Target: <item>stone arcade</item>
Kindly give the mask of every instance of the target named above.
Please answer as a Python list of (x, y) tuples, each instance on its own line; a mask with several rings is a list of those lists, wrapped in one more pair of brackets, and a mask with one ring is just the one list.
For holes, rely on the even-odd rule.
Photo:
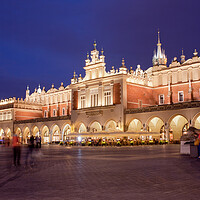
[(52, 84), (52, 88), (47, 91), (39, 87), (31, 94), (28, 86), (25, 99), (21, 99), (11, 98), (0, 101), (0, 139), (6, 136), (12, 137), (13, 132), (18, 134), (25, 144), (30, 135), (41, 135), (43, 143), (52, 142), (64, 141), (69, 138), (85, 137), (98, 138), (102, 137), (115, 139), (121, 137), (137, 138), (156, 137), (168, 140), (179, 140), (190, 125), (200, 128), (200, 59), (196, 50), (195, 50), (191, 59), (186, 60), (182, 51), (180, 63), (175, 56), (171, 64), (167, 67), (167, 58), (164, 51), (161, 47), (160, 37), (158, 32), (158, 38), (157, 51), (154, 52), (153, 60), (153, 66), (143, 71), (139, 64), (134, 71), (133, 67), (127, 68), (123, 58), (121, 66), (115, 70), (114, 65), (110, 71), (106, 71), (106, 67), (105, 58), (103, 50), (99, 52), (95, 43), (92, 51), (85, 61), (85, 77), (77, 76), (75, 72), (70, 85), (65, 87), (62, 82), (58, 90)]

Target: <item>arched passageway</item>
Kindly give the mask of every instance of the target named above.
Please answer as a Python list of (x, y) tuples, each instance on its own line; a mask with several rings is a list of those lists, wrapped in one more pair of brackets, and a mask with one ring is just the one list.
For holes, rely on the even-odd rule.
[(116, 126), (118, 126), (116, 122), (113, 120), (111, 120), (107, 122), (105, 126), (105, 131), (112, 132), (118, 131), (118, 128), (120, 128)]
[(5, 135), (6, 137), (11, 139), (12, 137), (11, 129), (10, 128), (6, 128), (5, 133)]
[(101, 132), (102, 130), (102, 128), (99, 122), (96, 121), (94, 122), (90, 125), (90, 132)]
[(23, 134), (23, 143), (28, 144), (31, 136), (30, 129), (27, 127), (25, 127)]
[(46, 125), (42, 127), (44, 128), (41, 129), (41, 139), (42, 141), (41, 142), (45, 144), (46, 144), (50, 142), (50, 138), (49, 129)]
[(180, 140), (180, 138), (183, 134), (184, 133), (186, 132), (189, 127), (188, 121), (184, 116), (180, 115), (175, 115), (177, 116), (174, 116), (171, 120), (169, 124), (170, 128), (169, 132), (170, 138), (170, 140)]
[(1, 141), (4, 137), (4, 131), (1, 127), (0, 129), (0, 139)]
[(34, 137), (39, 136), (40, 136), (39, 128), (36, 126), (34, 126), (32, 130), (32, 134)]
[(87, 131), (86, 127), (84, 123), (81, 123), (79, 127), (79, 128), (78, 132), (81, 133), (86, 133)]
[(58, 126), (59, 125), (54, 125), (52, 129), (52, 142), (60, 142), (61, 138), (60, 129)]
[(18, 126), (15, 130), (15, 134), (18, 136), (21, 143), (23, 142), (23, 135), (21, 130)]
[(135, 132), (141, 132), (143, 130), (143, 126), (141, 122), (142, 121), (140, 121), (137, 119), (133, 119), (130, 123), (128, 127), (128, 131)]
[(67, 123), (64, 127), (62, 133), (63, 135), (62, 139), (63, 137), (63, 141), (66, 141), (68, 138), (68, 136), (71, 132), (71, 126), (68, 124)]
[(163, 140), (167, 140), (168, 136), (167, 138), (167, 133), (165, 129), (165, 126), (163, 120), (158, 117), (154, 117), (148, 122), (147, 127), (147, 131), (151, 132), (160, 133), (160, 139)]
[(199, 115), (196, 119), (194, 123), (194, 127), (198, 129), (200, 129), (200, 113)]

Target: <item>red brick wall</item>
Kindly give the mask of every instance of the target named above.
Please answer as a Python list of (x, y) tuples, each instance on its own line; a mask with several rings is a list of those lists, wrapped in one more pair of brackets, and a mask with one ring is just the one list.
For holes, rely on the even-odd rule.
[(121, 97), (120, 99), (121, 93), (121, 87), (120, 83), (115, 83), (113, 87), (113, 104), (120, 104), (121, 102)]
[(18, 110), (15, 110), (15, 120), (26, 120), (30, 119), (41, 118), (42, 116), (42, 110), (41, 112), (35, 111)]
[(155, 104), (155, 100), (153, 96), (153, 92), (152, 88), (142, 87), (135, 85), (127, 84), (127, 108), (138, 108), (139, 104), (139, 100), (143, 101), (142, 102), (142, 107), (145, 107), (150, 106)]
[(57, 105), (50, 105), (49, 108), (49, 113), (50, 117), (53, 117), (53, 111), (55, 108), (56, 112), (55, 118), (57, 115)]
[(169, 104), (170, 102), (170, 97), (168, 97), (168, 87), (166, 86), (167, 87), (162, 88), (164, 87), (158, 87), (154, 89), (153, 90), (153, 94), (154, 104), (159, 105), (159, 95), (163, 94), (164, 96), (164, 104)]
[(73, 94), (73, 108), (74, 110), (78, 109), (78, 91), (74, 91)]
[(196, 82), (198, 83), (192, 83), (193, 93), (193, 100), (198, 100), (199, 102), (200, 98), (200, 91), (199, 93), (200, 86), (200, 82)]
[(178, 85), (173, 85), (172, 88), (172, 101), (173, 103), (177, 103), (179, 102), (178, 99), (178, 91), (183, 91), (184, 95), (184, 102), (187, 101), (191, 101), (191, 95), (192, 94), (188, 93), (189, 89), (189, 85), (187, 84), (183, 84)]
[[(49, 111), (48, 110), (48, 107), (47, 106), (43, 106), (42, 108), (43, 118), (44, 116), (45, 111)], [(49, 113), (47, 112), (47, 116), (45, 117), (49, 117)]]

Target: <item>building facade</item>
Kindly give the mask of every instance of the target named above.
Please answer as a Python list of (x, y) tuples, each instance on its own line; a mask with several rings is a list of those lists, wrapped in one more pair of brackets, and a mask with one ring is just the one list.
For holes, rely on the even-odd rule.
[(183, 51), (179, 62), (176, 57), (168, 67), (167, 64), (167, 58), (164, 51), (161, 47), (160, 37), (158, 32), (158, 38), (157, 49), (154, 53), (153, 60), (153, 66), (144, 71), (139, 64), (135, 70), (126, 67), (124, 58), (120, 67), (116, 70), (113, 66), (110, 71), (106, 71), (106, 66), (104, 52), (99, 52), (96, 47), (96, 43), (94, 43), (94, 48), (85, 61), (85, 76), (77, 76), (75, 72), (70, 85), (64, 87), (63, 82), (58, 89), (54, 88), (54, 84), (47, 92), (39, 86), (31, 95), (28, 87), (27, 87), (25, 100), (13, 98), (1, 100), (0, 105), (0, 139), (7, 136), (12, 137), (12, 133), (17, 133), (25, 144), (31, 135), (41, 135), (43, 143), (52, 142), (64, 141), (70, 138), (86, 137), (89, 138), (110, 138), (114, 139), (122, 137), (148, 139), (158, 137), (164, 140), (179, 140), (190, 125), (200, 129), (200, 59), (196, 50), (195, 50), (191, 59), (186, 60)]

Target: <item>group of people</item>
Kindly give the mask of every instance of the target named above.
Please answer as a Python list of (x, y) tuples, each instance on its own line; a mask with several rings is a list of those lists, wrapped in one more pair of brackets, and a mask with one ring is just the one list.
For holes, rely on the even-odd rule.
[[(34, 138), (33, 134), (28, 141), (28, 148), (26, 154), (25, 161), (25, 165), (28, 165), (29, 163), (33, 163), (33, 158), (32, 153), (33, 155), (33, 149), (36, 148), (41, 148), (41, 137), (39, 136), (37, 136)], [(21, 150), (21, 143), (19, 137), (15, 134), (14, 133), (12, 141), (13, 153), (13, 162), (15, 166), (20, 166)]]

